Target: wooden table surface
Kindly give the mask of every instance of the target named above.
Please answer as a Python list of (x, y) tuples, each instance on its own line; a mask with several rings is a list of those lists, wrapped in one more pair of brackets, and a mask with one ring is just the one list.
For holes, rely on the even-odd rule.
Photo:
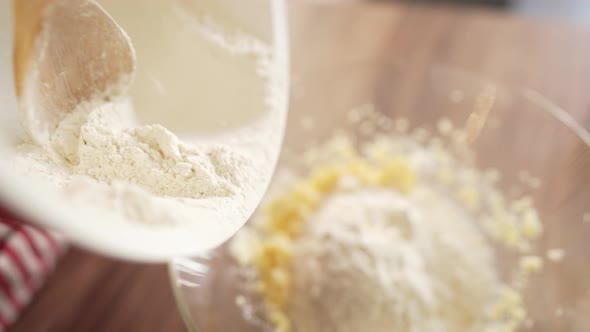
[[(527, 85), (540, 91), (590, 128), (590, 28), (556, 20), (551, 21), (521, 17), (500, 11), (489, 11), (481, 8), (431, 7), (413, 7), (385, 2), (372, 2), (341, 7), (317, 7), (291, 2), (291, 15), (294, 85), (313, 76), (315, 69), (323, 66), (361, 62), (377, 64), (386, 61), (398, 61), (408, 66), (418, 68), (430, 63), (442, 63), (463, 68), (503, 82)], [(72, 248), (59, 264), (55, 272), (10, 332), (33, 332), (40, 331), (71, 332), (116, 331), (168, 332), (186, 331), (171, 293), (166, 266), (130, 264), (101, 257)]]

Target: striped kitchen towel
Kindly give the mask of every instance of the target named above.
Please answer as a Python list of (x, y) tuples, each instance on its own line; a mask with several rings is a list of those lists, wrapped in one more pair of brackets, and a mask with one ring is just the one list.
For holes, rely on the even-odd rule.
[(53, 269), (58, 259), (64, 251), (65, 245), (63, 239), (57, 235), (41, 229), (16, 222), (14, 218), (2, 213), (0, 208), (0, 331), (5, 331), (8, 326), (17, 319), (19, 314), (30, 301), (35, 293), (41, 286), (48, 275)]

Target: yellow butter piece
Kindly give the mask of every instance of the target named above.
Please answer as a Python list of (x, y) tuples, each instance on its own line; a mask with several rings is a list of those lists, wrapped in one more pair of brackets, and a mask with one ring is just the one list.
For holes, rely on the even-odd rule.
[(323, 193), (327, 193), (332, 191), (336, 187), (341, 176), (341, 173), (337, 168), (323, 167), (322, 168), (318, 168), (313, 171), (310, 177), (310, 182), (318, 192)]
[(260, 271), (269, 271), (275, 267), (288, 265), (292, 256), (292, 244), (290, 239), (284, 235), (276, 235), (271, 237), (261, 245), (256, 261), (257, 266)]
[(521, 257), (520, 262), (520, 268), (525, 272), (529, 273), (538, 272), (542, 270), (543, 266), (543, 259), (537, 256), (529, 255), (530, 256), (525, 256)]
[(508, 216), (499, 216), (494, 222), (494, 233), (496, 237), (499, 241), (503, 243), (507, 246), (513, 248), (518, 248), (520, 243), (522, 242), (522, 238), (519, 230), (515, 222)]
[(523, 213), (522, 218), (522, 228), (523, 234), (527, 239), (532, 240), (536, 239), (542, 234), (543, 228), (540, 220), (537, 213), (534, 209), (530, 208)]
[(284, 307), (290, 297), (291, 283), (289, 272), (284, 268), (280, 267), (276, 267), (262, 272), (261, 277), (265, 284), (265, 292), (266, 300), (280, 308)]
[(480, 204), (480, 197), (478, 192), (476, 189), (468, 187), (463, 187), (458, 190), (457, 195), (458, 199), (468, 208), (472, 210), (475, 210), (479, 208)]
[(303, 181), (294, 185), (294, 186), (289, 195), (289, 198), (296, 202), (300, 203), (306, 206), (311, 209), (317, 207), (321, 199), (321, 195), (315, 186), (311, 183)]
[(386, 186), (391, 186), (403, 193), (409, 193), (414, 187), (417, 180), (417, 176), (415, 170), (411, 168), (408, 162), (404, 159), (400, 157), (396, 157), (386, 162), (381, 171), (379, 179), (379, 184)]
[(282, 310), (276, 309), (270, 309), (268, 314), (270, 322), (271, 322), (274, 328), (274, 332), (290, 332), (291, 330), (291, 326), (289, 320), (287, 316)]
[(300, 234), (303, 226), (304, 219), (310, 211), (310, 207), (296, 200), (291, 199), (289, 196), (285, 198), (279, 199), (269, 204), (267, 208), (267, 220), (266, 227), (268, 232), (283, 232), (292, 236)]

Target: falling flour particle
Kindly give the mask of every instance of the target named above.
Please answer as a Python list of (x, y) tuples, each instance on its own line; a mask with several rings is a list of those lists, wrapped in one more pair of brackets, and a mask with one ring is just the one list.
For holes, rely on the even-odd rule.
[(564, 259), (565, 255), (565, 250), (560, 248), (555, 248), (547, 251), (546, 255), (548, 260), (549, 260), (552, 262), (560, 262)]

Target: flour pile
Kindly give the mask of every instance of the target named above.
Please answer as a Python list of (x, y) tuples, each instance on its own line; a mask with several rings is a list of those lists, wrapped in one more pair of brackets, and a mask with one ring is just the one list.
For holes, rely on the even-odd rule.
[(100, 182), (109, 183), (119, 180), (139, 186), (155, 195), (190, 198), (199, 198), (215, 196), (229, 196), (235, 194), (244, 179), (244, 173), (249, 165), (245, 157), (225, 147), (206, 146), (200, 147), (183, 143), (172, 133), (161, 125), (139, 126), (133, 119), (134, 114), (131, 103), (123, 101), (99, 106), (89, 111), (82, 109), (68, 115), (60, 124), (51, 139), (53, 147), (68, 163), (73, 173), (90, 176)]
[(425, 188), (417, 188), (407, 197), (386, 189), (364, 189), (335, 194), (326, 200), (316, 213), (310, 218), (306, 232), (293, 244), (293, 290), (288, 312), (296, 331), (318, 332), (323, 331), (354, 332), (363, 331), (381, 332), (392, 331), (420, 332), (425, 331), (470, 331), (478, 326), (498, 284), (493, 266), (493, 253), (480, 232), (465, 214), (450, 202)]
[(253, 162), (241, 153), (224, 145), (189, 143), (181, 141), (176, 135), (160, 125), (139, 125), (135, 120), (132, 104), (126, 99), (95, 106), (83, 105), (62, 120), (45, 147), (28, 142), (19, 145), (13, 163), (15, 169), (30, 176), (43, 178), (57, 185), (74, 196), (88, 195), (88, 199), (104, 200), (103, 204), (110, 208), (127, 204), (138, 207), (144, 203), (144, 212), (123, 212), (130, 221), (155, 225), (174, 224), (179, 211), (152, 213), (159, 208), (153, 199), (157, 197), (181, 202), (184, 198), (186, 205), (204, 206), (204, 199), (239, 199), (248, 182), (248, 174), (253, 172)]

